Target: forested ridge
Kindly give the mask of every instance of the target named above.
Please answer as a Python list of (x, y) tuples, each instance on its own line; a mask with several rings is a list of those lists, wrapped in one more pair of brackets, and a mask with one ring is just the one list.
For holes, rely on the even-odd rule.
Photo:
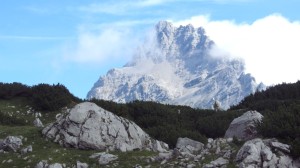
[(7, 100), (16, 98), (21, 97), (26, 98), (28, 102), (32, 106), (37, 110), (47, 111), (51, 111), (58, 110), (71, 104), (80, 102), (81, 100), (70, 93), (69, 91), (64, 85), (60, 84), (51, 85), (47, 84), (40, 84), (32, 86), (28, 86), (20, 83), (15, 82), (13, 83), (0, 83), (0, 99), (3, 99)]

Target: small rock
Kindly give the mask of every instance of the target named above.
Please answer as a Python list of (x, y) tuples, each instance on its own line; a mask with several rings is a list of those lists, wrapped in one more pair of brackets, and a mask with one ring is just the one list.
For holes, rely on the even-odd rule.
[(44, 168), (48, 167), (47, 161), (45, 160), (43, 160), (38, 163), (37, 164), (35, 167), (36, 168)]
[(227, 138), (226, 140), (229, 144), (230, 143), (233, 141), (233, 138), (229, 137), (231, 138)]
[(157, 157), (156, 156), (155, 160), (159, 161), (172, 159), (173, 157), (173, 156), (172, 152), (167, 152), (169, 153), (159, 153)]
[(79, 161), (77, 161), (76, 166), (76, 168), (88, 168), (88, 164), (87, 163), (83, 163)]
[(27, 147), (22, 149), (21, 152), (22, 155), (33, 151), (32, 146), (33, 145), (31, 145), (27, 146)]
[(96, 153), (90, 156), (90, 158), (98, 158), (98, 163), (101, 165), (105, 165), (110, 163), (110, 162), (118, 159), (118, 156), (110, 154), (105, 152), (100, 152), (102, 153)]
[(228, 164), (230, 162), (228, 160), (221, 157), (211, 162), (210, 163), (216, 167), (220, 167)]
[(166, 163), (167, 161), (168, 160), (163, 160), (160, 164), (162, 165)]
[(218, 155), (221, 151), (220, 146), (218, 146), (215, 152), (215, 154), (217, 154)]
[(55, 164), (51, 164), (46, 168), (63, 168), (62, 164), (58, 163), (53, 163)]
[(232, 151), (231, 150), (227, 150), (223, 156), (223, 158), (229, 159), (231, 157)]
[(40, 127), (40, 128), (44, 127), (43, 123), (42, 122), (39, 118), (36, 118), (33, 122), (34, 126), (36, 127)]
[(194, 164), (189, 164), (185, 167), (188, 168), (193, 168), (197, 166)]
[(216, 167), (212, 164), (206, 164), (202, 167), (205, 168), (214, 168)]
[(137, 163), (134, 167), (133, 165), (133, 168), (142, 168), (142, 166), (138, 164)]
[(289, 145), (278, 142), (270, 142), (270, 145), (274, 148), (276, 148), (286, 153), (290, 153), (290, 146)]

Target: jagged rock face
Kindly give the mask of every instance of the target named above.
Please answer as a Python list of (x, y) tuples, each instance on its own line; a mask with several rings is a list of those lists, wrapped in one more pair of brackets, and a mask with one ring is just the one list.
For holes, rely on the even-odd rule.
[(95, 84), (87, 96), (88, 99), (94, 98), (108, 100), (125, 103), (135, 100), (154, 101), (171, 104), (188, 105), (193, 107), (206, 108), (212, 108), (215, 99), (220, 102), (222, 108), (227, 109), (232, 105), (237, 103), (246, 96), (256, 91), (264, 88), (263, 84), (257, 85), (254, 78), (249, 74), (244, 74), (244, 65), (242, 61), (238, 60), (232, 60), (222, 55), (212, 56), (212, 50), (214, 43), (207, 37), (203, 28), (195, 28), (191, 25), (175, 27), (170, 23), (162, 21), (157, 24), (152, 39), (147, 41), (143, 46), (138, 49), (132, 61), (127, 64), (122, 68), (114, 69), (110, 70), (106, 75), (101, 77)]
[[(299, 160), (293, 160), (289, 155), (288, 157), (289, 151), (289, 146), (285, 144), (283, 144), (279, 142), (275, 139), (269, 139), (265, 140), (259, 139), (252, 139), (254, 140), (247, 141), (241, 148), (238, 152), (236, 157), (236, 161), (239, 163), (239, 167), (241, 168), (252, 167), (283, 167), (296, 168), (300, 167), (300, 163)], [(277, 145), (271, 145), (275, 143)]]
[(47, 138), (54, 139), (55, 142), (58, 142), (62, 145), (68, 147), (73, 147), (83, 149), (97, 149), (102, 150), (106, 149), (111, 151), (118, 150), (125, 152), (126, 151), (131, 151), (135, 149), (148, 149), (156, 151), (163, 151), (167, 149), (168, 145), (162, 142), (153, 139), (134, 123), (133, 122), (118, 116), (99, 107), (93, 103), (85, 102), (77, 105), (64, 117), (62, 116), (57, 119), (57, 121), (44, 128), (42, 132)]
[(263, 117), (259, 112), (255, 111), (248, 111), (241, 116), (239, 117), (234, 119), (231, 123), (225, 134), (225, 138), (231, 138), (235, 137), (242, 140), (247, 140), (255, 138), (257, 135), (257, 131), (255, 127), (256, 122), (261, 122), (261, 121)]

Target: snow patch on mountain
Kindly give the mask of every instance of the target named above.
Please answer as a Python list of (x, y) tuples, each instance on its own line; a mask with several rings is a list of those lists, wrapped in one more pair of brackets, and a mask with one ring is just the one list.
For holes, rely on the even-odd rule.
[(186, 105), (199, 108), (211, 108), (215, 99), (221, 103), (222, 108), (226, 109), (242, 100), (246, 96), (254, 92), (266, 88), (263, 84), (257, 84), (252, 76), (244, 73), (244, 64), (242, 60), (232, 59), (218, 51), (214, 51), (216, 45), (207, 37), (203, 28), (195, 28), (191, 25), (176, 27), (170, 23), (165, 21), (160, 21), (156, 26), (153, 35), (148, 38), (145, 43), (138, 48), (132, 60), (123, 67), (110, 70), (106, 75), (100, 77), (86, 97), (90, 99), (94, 98), (99, 99), (110, 100), (122, 103), (129, 102), (134, 100), (155, 101), (163, 103), (182, 105)]

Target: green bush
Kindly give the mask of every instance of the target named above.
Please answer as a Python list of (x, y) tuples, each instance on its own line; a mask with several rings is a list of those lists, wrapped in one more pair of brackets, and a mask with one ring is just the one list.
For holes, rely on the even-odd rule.
[(62, 108), (63, 107), (67, 106), (74, 101), (79, 101), (79, 99), (75, 98), (68, 90), (66, 87), (60, 84), (54, 85), (42, 84), (38, 84), (40, 85), (33, 86), (32, 89), (32, 97), (34, 104), (34, 105), (37, 110), (52, 111), (58, 110)]
[(31, 91), (29, 86), (24, 85), (20, 83), (15, 82), (13, 83), (0, 83), (0, 99), (11, 99), (15, 97), (21, 97), (19, 96), (26, 97), (30, 97), (31, 95)]

